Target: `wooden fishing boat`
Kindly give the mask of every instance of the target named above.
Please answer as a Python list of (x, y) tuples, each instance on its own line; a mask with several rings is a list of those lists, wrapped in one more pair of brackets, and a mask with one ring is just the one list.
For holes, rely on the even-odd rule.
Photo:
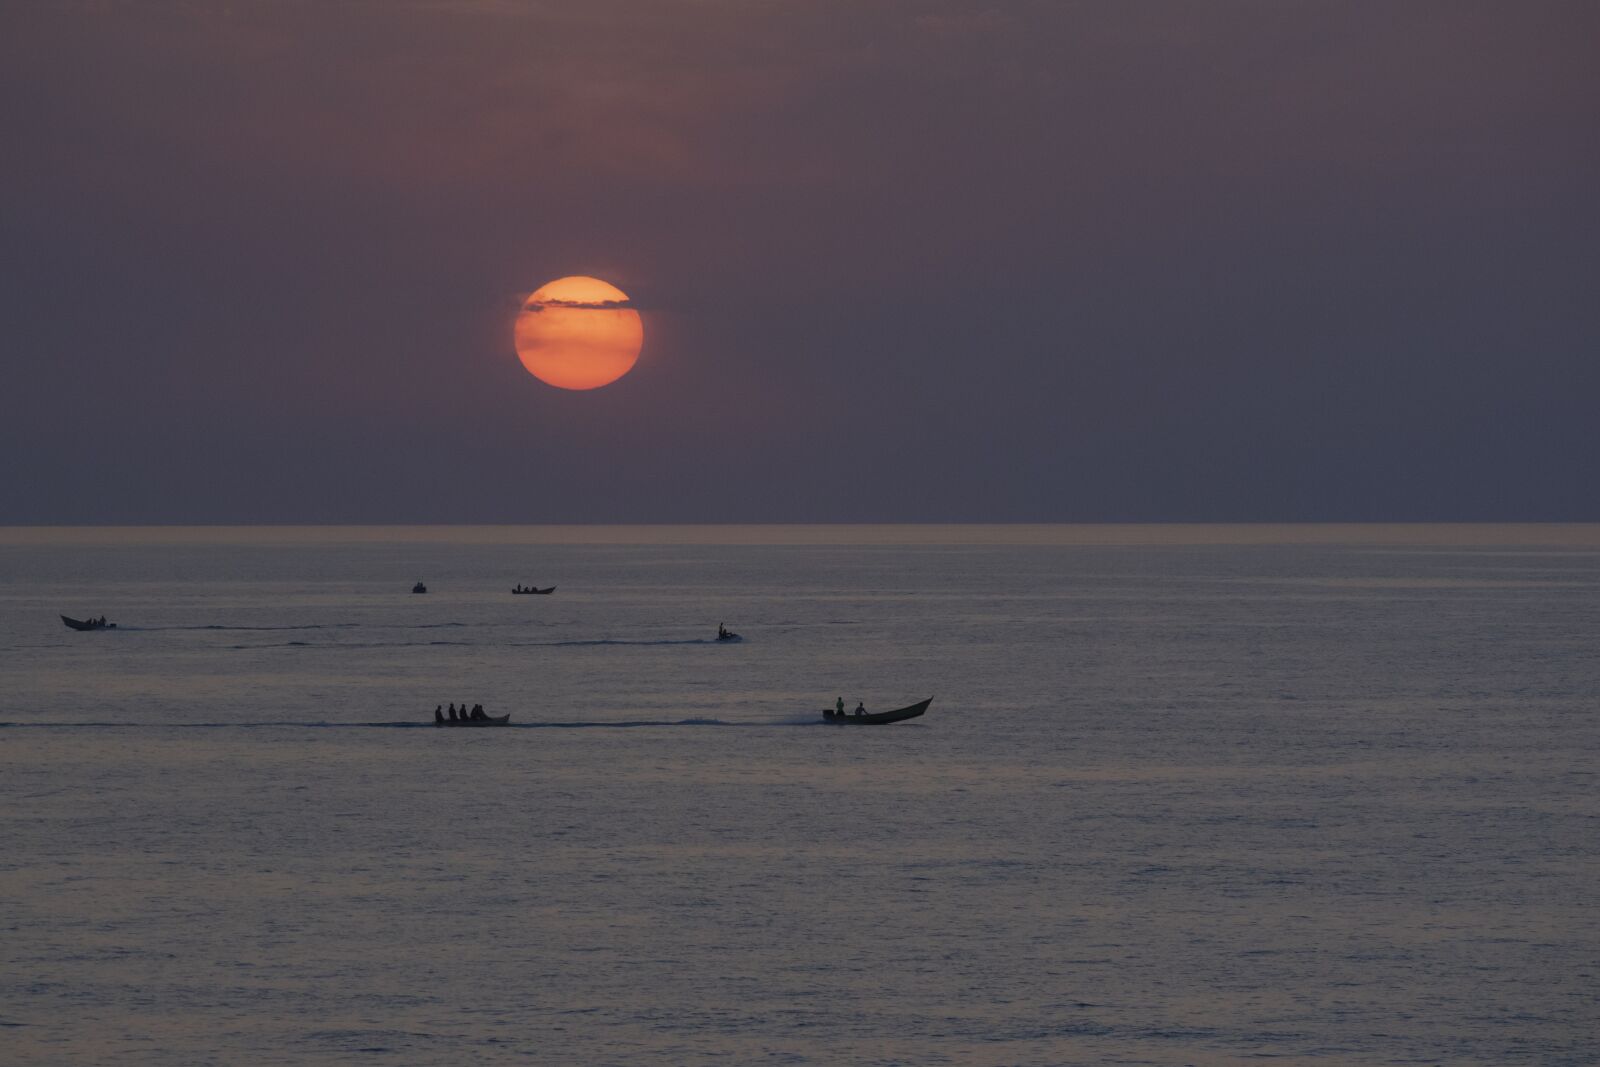
[(482, 719), (457, 719), (453, 720), (446, 718), (441, 719), (436, 718), (434, 725), (442, 727), (476, 727), (505, 726), (509, 723), (510, 713), (502, 716)]
[(841, 714), (832, 709), (824, 709), (823, 718), (830, 723), (870, 725), (887, 724), (918, 717), (924, 714), (931, 703), (931, 697), (923, 701), (903, 708), (890, 711), (858, 715), (848, 711)]
[(115, 628), (117, 623), (108, 623), (95, 620), (79, 620), (60, 614), (61, 621), (69, 628), (78, 631), (86, 631)]
[(542, 589), (533, 587), (523, 588), (513, 588), (511, 591), (513, 595), (547, 595), (553, 593), (556, 587), (552, 586)]

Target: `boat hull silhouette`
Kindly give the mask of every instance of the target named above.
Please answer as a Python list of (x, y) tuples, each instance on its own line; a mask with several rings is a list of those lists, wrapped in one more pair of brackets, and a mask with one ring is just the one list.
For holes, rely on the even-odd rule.
[(923, 715), (931, 703), (931, 697), (921, 702), (891, 711), (858, 715), (848, 712), (841, 714), (829, 709), (824, 710), (823, 717), (825, 721), (836, 724), (879, 725), (897, 722)]

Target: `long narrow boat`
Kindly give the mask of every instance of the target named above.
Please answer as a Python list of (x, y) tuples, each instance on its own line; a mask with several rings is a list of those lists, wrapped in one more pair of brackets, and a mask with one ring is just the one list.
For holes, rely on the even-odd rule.
[(94, 621), (74, 619), (60, 614), (61, 619), (68, 628), (78, 631), (89, 631), (94, 630), (116, 628), (116, 623), (105, 623)]
[(918, 717), (924, 714), (931, 703), (931, 697), (923, 701), (903, 708), (891, 711), (858, 715), (848, 712), (840, 714), (831, 709), (825, 709), (823, 713), (824, 720), (831, 723), (869, 725), (887, 724)]
[(553, 593), (556, 587), (552, 586), (542, 589), (533, 587), (523, 588), (515, 588), (511, 590), (513, 595), (547, 595)]
[(505, 726), (509, 723), (510, 713), (502, 716), (482, 719), (436, 719), (434, 725), (442, 727), (478, 727)]

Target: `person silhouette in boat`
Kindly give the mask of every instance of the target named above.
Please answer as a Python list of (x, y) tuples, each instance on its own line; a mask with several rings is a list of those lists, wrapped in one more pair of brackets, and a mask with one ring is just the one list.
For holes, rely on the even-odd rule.
[(724, 624), (719, 623), (718, 632), (718, 639), (726, 639), (728, 636), (728, 632), (726, 629)]
[(841, 695), (836, 701), (835, 714), (840, 717), (843, 717), (845, 713), (844, 703)]
[(453, 701), (448, 708), (448, 721), (452, 722), (457, 721), (457, 712)]
[(471, 718), (476, 721), (481, 721), (487, 718), (486, 714), (481, 704), (476, 704), (472, 709), (471, 714)]
[(864, 702), (858, 701), (858, 705), (854, 711), (854, 715), (859, 716), (864, 716), (866, 713), (864, 707)]
[(435, 711), (435, 720), (436, 724), (445, 722), (442, 705), (437, 705)]

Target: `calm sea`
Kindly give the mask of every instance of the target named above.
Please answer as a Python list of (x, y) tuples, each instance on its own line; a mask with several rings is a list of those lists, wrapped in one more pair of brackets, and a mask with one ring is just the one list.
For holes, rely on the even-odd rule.
[[(0, 1061), (9, 1064), (1244, 1064), (1592, 1064), (1599, 1062), (1600, 922), (1600, 527), (729, 527), (725, 528), (0, 529)], [(817, 713), (838, 698), (880, 711), (933, 696), (927, 717), (878, 729), (827, 725)], [(422, 724), (450, 701), (513, 715), (509, 729), (439, 730)], [(110, 617), (115, 631), (69, 632), (60, 615)], [(516, 582), (558, 587), (546, 598), (509, 595)], [(716, 644), (719, 622), (744, 640)]]

